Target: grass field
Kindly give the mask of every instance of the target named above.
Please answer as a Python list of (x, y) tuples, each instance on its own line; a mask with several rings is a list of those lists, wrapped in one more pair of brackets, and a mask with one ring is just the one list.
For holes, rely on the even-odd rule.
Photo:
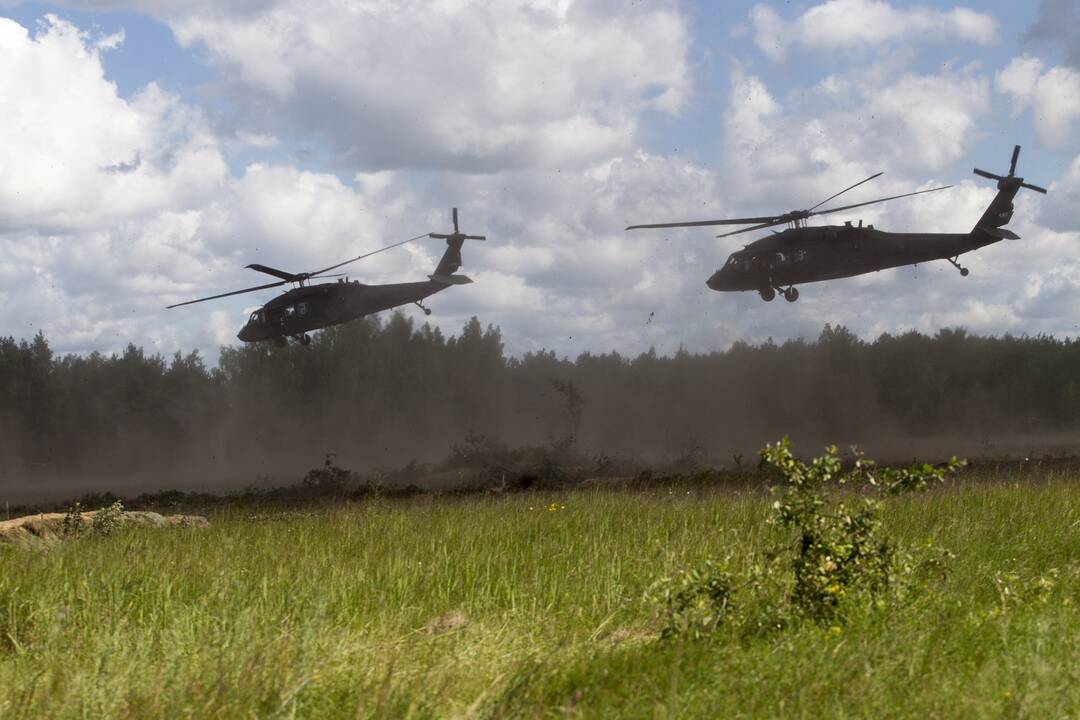
[(229, 507), (212, 512), (210, 529), (125, 530), (107, 537), (79, 538), (45, 552), (0, 548), (0, 717), (1074, 717), (1080, 714), (1080, 487), (1079, 478), (951, 486), (886, 503), (886, 528), (910, 546), (931, 541), (955, 552), (948, 574), (926, 578), (906, 603), (852, 613), (842, 628), (805, 622), (775, 633), (746, 637), (727, 633), (705, 641), (660, 641), (653, 608), (642, 596), (656, 577), (719, 555), (734, 565), (777, 542), (779, 530), (765, 523), (769, 500), (763, 493), (674, 488), (374, 501), (300, 511)]

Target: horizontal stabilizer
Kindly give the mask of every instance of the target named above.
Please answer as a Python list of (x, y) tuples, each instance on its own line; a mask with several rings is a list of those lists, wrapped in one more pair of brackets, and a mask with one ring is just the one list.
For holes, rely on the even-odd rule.
[(428, 277), (434, 282), (445, 285), (461, 285), (473, 283), (472, 279), (462, 274), (446, 275), (433, 274)]
[(1017, 240), (1021, 238), (1018, 235), (1012, 231), (1004, 228), (986, 227), (981, 226), (977, 229), (984, 233), (997, 238), (1002, 239)]

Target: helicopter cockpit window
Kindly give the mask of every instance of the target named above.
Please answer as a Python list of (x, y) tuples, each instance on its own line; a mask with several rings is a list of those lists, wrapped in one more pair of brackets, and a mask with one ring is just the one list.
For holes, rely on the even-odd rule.
[(734, 266), (738, 264), (738, 258), (736, 257), (730, 257), (727, 263), (730, 266)]
[(805, 262), (807, 258), (807, 254), (805, 250), (800, 249), (795, 251), (792, 256), (793, 262)]
[(284, 315), (287, 317), (291, 317), (295, 315), (296, 311), (296, 307), (291, 305), (284, 308)]
[(297, 313), (301, 316), (306, 316), (308, 309), (308, 305), (305, 301), (305, 303), (298, 303), (296, 307), (297, 309)]
[(262, 317), (260, 311), (253, 311), (249, 319), (249, 324), (262, 324)]

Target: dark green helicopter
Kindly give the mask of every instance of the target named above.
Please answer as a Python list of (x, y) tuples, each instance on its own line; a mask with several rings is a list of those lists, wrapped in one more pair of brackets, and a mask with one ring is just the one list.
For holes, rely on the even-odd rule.
[(886, 201), (946, 189), (951, 186), (934, 188), (831, 209), (816, 209), (842, 194), (883, 174), (878, 173), (853, 185), (810, 208), (772, 216), (629, 226), (625, 229), (754, 224), (750, 227), (716, 236), (723, 237), (784, 224), (789, 225), (787, 229), (755, 241), (730, 255), (725, 264), (708, 279), (707, 286), (715, 291), (757, 291), (764, 301), (772, 301), (779, 291), (789, 303), (798, 300), (799, 292), (795, 285), (854, 276), (880, 270), (941, 259), (947, 260), (966, 277), (970, 272), (958, 263), (959, 255), (1007, 239), (1020, 239), (1015, 233), (1002, 227), (1010, 221), (1014, 209), (1012, 200), (1021, 187), (1046, 194), (1046, 189), (1024, 182), (1015, 172), (1020, 149), (1019, 145), (1014, 147), (1008, 176), (1000, 176), (975, 168), (975, 174), (997, 181), (998, 193), (972, 230), (967, 233), (891, 233), (848, 222), (841, 226), (808, 227), (805, 222), (810, 217), (842, 211)]
[[(455, 274), (462, 264), (461, 248), (465, 240), (485, 240), (485, 236), (467, 235), (459, 231), (458, 211), (455, 207), (452, 212), (454, 231), (449, 234), (427, 233), (379, 249), (313, 272), (291, 273), (259, 264), (251, 264), (245, 267), (280, 278), (280, 281), (176, 304), (170, 308), (277, 287), (293, 282), (296, 286), (270, 301), (252, 313), (248, 321), (237, 335), (244, 342), (272, 341), (279, 346), (287, 345), (287, 338), (292, 337), (304, 345), (310, 344), (311, 338), (308, 332), (343, 323), (391, 308), (413, 303), (430, 316), (431, 310), (422, 304), (424, 299), (453, 285), (469, 284), (473, 281), (465, 275)], [(389, 284), (369, 285), (347, 280), (310, 285), (309, 280), (319, 277), (336, 277), (325, 273), (356, 261), (419, 239), (425, 237), (445, 239), (448, 247), (428, 281)]]

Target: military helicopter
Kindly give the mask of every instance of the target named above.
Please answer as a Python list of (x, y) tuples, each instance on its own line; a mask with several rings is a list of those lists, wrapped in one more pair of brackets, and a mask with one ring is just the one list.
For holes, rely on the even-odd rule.
[[(250, 264), (245, 267), (279, 278), (280, 281), (171, 305), (167, 309), (280, 286), (291, 283), (297, 285), (252, 312), (248, 321), (237, 335), (244, 342), (272, 341), (277, 346), (285, 346), (290, 336), (305, 346), (311, 343), (309, 332), (356, 319), (384, 310), (411, 303), (415, 304), (429, 316), (432, 311), (421, 302), (426, 298), (451, 286), (473, 283), (469, 277), (456, 273), (462, 264), (461, 248), (465, 240), (486, 240), (485, 236), (460, 233), (457, 208), (452, 209), (454, 232), (449, 234), (427, 233), (375, 250), (313, 272), (291, 273), (260, 264)], [(348, 264), (425, 237), (445, 239), (448, 246), (436, 268), (427, 281), (389, 284), (369, 285), (347, 279), (311, 285), (308, 281), (318, 277), (336, 277), (325, 273)]]
[(730, 255), (725, 264), (707, 280), (706, 285), (715, 291), (757, 291), (763, 300), (771, 302), (779, 291), (789, 303), (799, 298), (798, 284), (849, 277), (890, 268), (941, 259), (948, 260), (965, 278), (970, 272), (958, 263), (959, 255), (1005, 239), (1019, 239), (1018, 235), (1002, 227), (1013, 217), (1013, 197), (1021, 187), (1046, 194), (1046, 189), (1027, 183), (1015, 174), (1020, 148), (1018, 144), (1014, 149), (1008, 175), (1001, 176), (975, 168), (974, 174), (997, 181), (998, 193), (970, 233), (893, 233), (874, 229), (873, 225), (851, 224), (808, 227), (805, 222), (811, 217), (946, 189), (953, 186), (938, 187), (830, 209), (817, 209), (848, 191), (881, 175), (877, 173), (809, 208), (772, 216), (655, 224), (631, 225), (627, 229), (753, 224), (753, 226), (718, 235), (724, 237), (785, 224), (789, 228), (753, 242)]

